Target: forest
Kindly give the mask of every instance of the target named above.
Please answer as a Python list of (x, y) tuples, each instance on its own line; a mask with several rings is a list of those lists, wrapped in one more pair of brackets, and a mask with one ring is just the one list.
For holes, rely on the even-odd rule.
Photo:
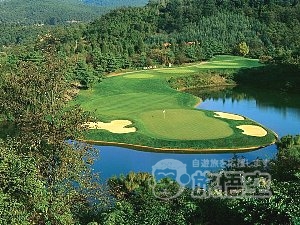
[[(268, 88), (273, 81), (275, 87), (286, 92), (299, 93), (300, 81), (300, 2), (296, 0), (177, 0), (121, 1), (88, 0), (84, 1), (21, 1), (0, 1), (0, 119), (1, 123), (0, 142), (0, 224), (87, 224), (91, 225), (102, 224), (233, 224), (300, 224), (300, 210), (300, 142), (299, 136), (286, 136), (277, 142), (278, 152), (277, 157), (261, 169), (271, 174), (273, 179), (270, 185), (273, 195), (270, 199), (233, 198), (219, 198), (193, 199), (189, 194), (191, 190), (185, 190), (181, 196), (175, 199), (161, 200), (153, 196), (151, 184), (153, 178), (150, 174), (132, 173), (119, 177), (112, 177), (108, 182), (108, 191), (99, 184), (99, 177), (92, 173), (92, 164), (99, 156), (91, 146), (77, 143), (68, 143), (64, 140), (79, 140), (85, 131), (81, 124), (95, 119), (91, 113), (85, 112), (78, 106), (68, 104), (70, 99), (82, 88), (87, 89), (100, 82), (110, 73), (154, 67), (167, 67), (208, 60), (218, 54), (228, 54), (260, 59), (266, 66), (253, 69), (246, 69), (236, 74), (225, 74), (232, 80), (238, 83)], [(178, 184), (166, 178), (159, 183), (159, 188), (177, 189)], [(262, 80), (253, 78), (253, 74), (266, 74)], [(244, 171), (253, 171), (257, 169), (250, 165)]]
[[(252, 0), (239, 5), (232, 5), (230, 1), (222, 1), (218, 3), (213, 1), (171, 1), (165, 4), (161, 3), (150, 2), (148, 6), (143, 8), (136, 8), (114, 11), (104, 16), (104, 20), (96, 20), (87, 28), (86, 37), (91, 44), (93, 51), (97, 51), (104, 55), (108, 53), (113, 56), (121, 55), (124, 59), (119, 59), (125, 68), (124, 62), (129, 62), (135, 66), (141, 67), (146, 65), (155, 64), (182, 63), (208, 59), (215, 54), (227, 54), (225, 53), (248, 55), (255, 58), (266, 56), (290, 59), (298, 53), (299, 39), (299, 4), (294, 6), (277, 4), (260, 1), (260, 5), (254, 4)], [(244, 41), (250, 53), (241, 50)]]
[(76, 59), (80, 65), (74, 67), (84, 67), (87, 76), (91, 76), (91, 80), (95, 81), (93, 73), (103, 74), (126, 69), (142, 68), (152, 66), (177, 65), (210, 59), (214, 54), (230, 54), (258, 58), (265, 63), (274, 63), (299, 65), (299, 47), (300, 39), (299, 12), (300, 4), (296, 1), (233, 1), (217, 1), (213, 0), (201, 1), (193, 1), (175, 0), (173, 1), (151, 1), (144, 7), (134, 7), (115, 9), (90, 23), (69, 24), (53, 26), (49, 25), (41, 26), (31, 25), (25, 26), (5, 23), (1, 26), (2, 34), (0, 38), (0, 46), (8, 51), (10, 46), (26, 43), (30, 46), (40, 35), (51, 34), (58, 38), (59, 52), (68, 56), (72, 60)]
[(0, 23), (20, 24), (25, 25), (33, 25), (31, 24), (41, 25), (45, 24), (50, 25), (64, 24), (70, 22), (88, 22), (93, 20), (112, 9), (124, 6), (141, 6), (146, 5), (147, 1), (143, 0), (128, 1), (112, 0), (111, 1), (105, 0), (67, 0), (63, 1), (55, 0), (49, 0), (45, 1), (39, 0), (25, 0), (21, 1), (17, 0), (4, 0), (0, 2)]
[(45, 1), (37, 0), (25, 0), (21, 1), (15, 0), (11, 0), (7, 1), (0, 1), (0, 23), (3, 24), (10, 23), (8, 24), (31, 25), (35, 24), (40, 25), (46, 24), (50, 25), (63, 24), (69, 21), (78, 21), (85, 22), (90, 21), (98, 17), (108, 11), (108, 7), (102, 7), (90, 6), (80, 1), (74, 0), (61, 1), (55, 0), (49, 0)]
[(147, 4), (149, 2), (146, 0), (111, 0), (84, 0), (83, 2), (87, 4), (90, 4), (104, 6), (114, 7), (131, 6), (143, 6)]

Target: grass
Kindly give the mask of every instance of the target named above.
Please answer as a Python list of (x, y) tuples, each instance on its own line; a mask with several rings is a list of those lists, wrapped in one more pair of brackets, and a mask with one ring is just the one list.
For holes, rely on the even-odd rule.
[(141, 79), (145, 79), (153, 77), (153, 75), (149, 74), (133, 74), (131, 75), (127, 75), (123, 76), (126, 78)]
[[(81, 91), (74, 102), (80, 104), (86, 111), (92, 111), (99, 120), (107, 122), (117, 119), (126, 119), (131, 120), (137, 129), (136, 133), (116, 135), (104, 130), (97, 130), (89, 131), (86, 135), (86, 139), (97, 141), (119, 142), (137, 145), (146, 145), (152, 147), (169, 148), (176, 149), (180, 148), (203, 149), (217, 149), (224, 148), (229, 149), (256, 147), (269, 144), (275, 140), (274, 134), (269, 130), (267, 137), (261, 138), (250, 137), (241, 134), (241, 130), (236, 128), (237, 125), (248, 124), (255, 124), (252, 120), (247, 120), (240, 122), (217, 118), (215, 118), (212, 112), (194, 109), (195, 105), (200, 102), (200, 99), (190, 94), (180, 92), (173, 89), (168, 85), (167, 80), (171, 77), (192, 75), (201, 71), (214, 70), (229, 70), (238, 69), (244, 67), (254, 67), (261, 66), (257, 60), (247, 59), (241, 57), (227, 56), (217, 56), (207, 63), (195, 64), (181, 67), (147, 70), (125, 73), (121, 75), (108, 78), (90, 90), (85, 90)], [(166, 110), (165, 118), (161, 111)]]
[(166, 139), (187, 140), (196, 140), (215, 139), (228, 137), (233, 134), (233, 130), (229, 126), (229, 124), (220, 120), (206, 116), (205, 113), (198, 110), (175, 109), (165, 110), (164, 114), (161, 110), (149, 111), (141, 114), (141, 118), (144, 123), (145, 129), (148, 133), (150, 135), (154, 137)]

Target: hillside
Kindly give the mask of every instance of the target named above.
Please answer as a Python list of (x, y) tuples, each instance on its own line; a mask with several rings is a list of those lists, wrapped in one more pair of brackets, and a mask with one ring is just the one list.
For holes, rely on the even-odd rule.
[(256, 3), (250, 0), (234, 4), (230, 1), (173, 0), (175, 1), (153, 1), (145, 7), (139, 8), (118, 9), (113, 11), (90, 24), (85, 32), (84, 38), (93, 50), (87, 55), (87, 62), (91, 64), (96, 68), (100, 66), (105, 72), (111, 72), (120, 68), (150, 67), (156, 65), (181, 64), (209, 59), (216, 54), (231, 54), (249, 56), (255, 58), (263, 57), (282, 61), (288, 58), (296, 59), (299, 54), (300, 44), (300, 4), (293, 1), (267, 1)]
[(147, 4), (148, 2), (148, 0), (83, 0), (84, 3), (88, 4), (101, 5), (99, 6), (112, 7), (129, 6), (143, 6)]
[[(8, 46), (16, 44), (22, 44), (35, 41), (38, 35), (41, 35), (50, 32), (54, 32), (58, 26), (65, 25), (71, 25), (79, 27), (83, 27), (87, 23), (94, 20), (104, 14), (115, 8), (123, 6), (139, 6), (147, 4), (145, 0), (127, 1), (114, 0), (112, 1), (96, 1), (68, 0), (64, 1), (56, 0), (0, 0), (0, 30), (1, 34), (0, 39), (0, 46)], [(83, 28), (79, 28), (81, 29), (80, 33), (83, 32)], [(76, 39), (78, 36), (76, 30)]]
[[(300, 4), (296, 1), (259, 1), (247, 0), (240, 2), (210, 0), (206, 1), (198, 0), (175, 0), (171, 1), (153, 0), (143, 7), (122, 7), (101, 15), (108, 11), (108, 7), (115, 7), (119, 4), (142, 4), (142, 1), (84, 1), (70, 0), (62, 2), (55, 0), (42, 1), (38, 0), (31, 1), (27, 0), (23, 1), (12, 0), (1, 2), (0, 19), (7, 24), (1, 26), (0, 46), (10, 46), (36, 40), (38, 34), (52, 33), (60, 39), (59, 49), (71, 57), (76, 43), (76, 57), (94, 70), (99, 72), (107, 73), (122, 69), (140, 68), (160, 65), (179, 64), (206, 60), (217, 54), (232, 54), (272, 61), (284, 61), (295, 64), (299, 64), (300, 37)], [(56, 26), (50, 27), (45, 25), (66, 24), (66, 21), (83, 21), (67, 28)], [(43, 24), (46, 26), (23, 26), (28, 23)], [(94, 20), (90, 24), (84, 21)]]
[(89, 0), (82, 1), (80, 0), (68, 0), (64, 1), (56, 0), (45, 0), (47, 1), (39, 0), (4, 0), (0, 2), (0, 23), (32, 24), (47, 24), (51, 25), (62, 24), (68, 22), (79, 22), (77, 21), (85, 22), (90, 21), (109, 11), (109, 9), (122, 6), (140, 6), (144, 5), (148, 2), (144, 0), (127, 1), (115, 0), (114, 1), (98, 0), (93, 1)]

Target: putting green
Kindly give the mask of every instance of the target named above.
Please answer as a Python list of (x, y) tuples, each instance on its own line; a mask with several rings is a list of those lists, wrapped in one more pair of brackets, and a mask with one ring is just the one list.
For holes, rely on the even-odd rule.
[(174, 109), (169, 109), (165, 110), (156, 110), (143, 113), (140, 116), (143, 122), (145, 131), (151, 135), (160, 138), (168, 139), (185, 140), (200, 140), (215, 139), (224, 138), (229, 136), (233, 134), (233, 130), (229, 126), (229, 124), (220, 120), (210, 117), (206, 116), (204, 112), (196, 110)]

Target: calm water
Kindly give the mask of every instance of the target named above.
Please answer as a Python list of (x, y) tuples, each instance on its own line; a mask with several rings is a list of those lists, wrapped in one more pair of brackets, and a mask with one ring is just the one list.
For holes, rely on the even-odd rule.
[[(203, 102), (197, 108), (202, 109), (229, 112), (244, 115), (262, 124), (276, 132), (281, 137), (288, 134), (300, 134), (300, 103), (299, 99), (300, 95), (288, 95), (284, 93), (250, 89), (240, 88), (226, 88), (215, 90), (194, 90), (188, 91), (203, 98)], [(103, 180), (115, 175), (126, 174), (131, 171), (139, 172), (139, 171), (151, 173), (154, 165), (161, 160), (166, 159), (173, 159), (178, 160), (187, 165), (186, 173), (191, 174), (198, 170), (203, 170), (215, 171), (221, 169), (224, 165), (224, 161), (229, 160), (235, 155), (233, 153), (215, 154), (178, 154), (145, 152), (128, 149), (120, 147), (102, 146), (95, 147), (100, 149), (100, 158), (95, 164), (94, 168), (95, 172), (100, 172), (101, 176)], [(254, 160), (258, 157), (267, 160), (272, 158), (277, 154), (276, 146), (272, 145), (258, 150), (245, 153), (238, 153), (236, 155), (245, 157), (246, 163)]]

